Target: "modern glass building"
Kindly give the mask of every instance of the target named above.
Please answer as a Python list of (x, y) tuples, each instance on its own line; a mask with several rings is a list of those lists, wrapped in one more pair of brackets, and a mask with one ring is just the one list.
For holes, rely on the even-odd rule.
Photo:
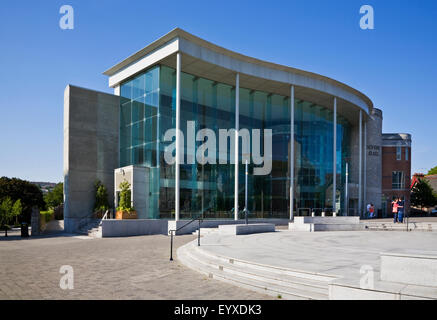
[[(171, 142), (164, 142), (164, 133), (176, 125), (176, 69), (158, 64), (125, 81), (120, 84), (120, 167), (135, 165), (150, 168), (149, 187), (151, 191), (146, 218), (174, 218), (175, 204), (175, 166), (167, 164), (164, 160), (165, 149)], [(290, 97), (265, 91), (239, 87), (239, 128), (256, 129), (271, 129), (273, 134), (272, 143), (272, 169), (269, 175), (253, 176), (253, 164), (249, 164), (248, 199), (248, 209), (255, 218), (289, 218), (290, 190)], [(296, 208), (311, 208), (328, 209), (332, 208), (334, 125), (333, 111), (315, 103), (295, 98), (294, 122), (295, 126), (294, 144), (295, 152)], [(180, 169), (180, 218), (189, 218), (201, 212), (208, 218), (233, 218), (235, 165), (230, 163), (230, 153), (227, 153), (228, 164), (181, 164)], [(181, 125), (181, 130), (187, 138), (187, 121), (195, 122), (195, 131), (205, 128), (211, 129), (219, 136), (219, 129), (235, 129), (235, 86), (181, 72)], [(349, 146), (350, 122), (339, 114), (337, 120), (336, 170), (339, 211), (344, 210), (344, 186), (347, 160), (350, 156)], [(243, 208), (245, 203), (245, 183), (239, 185), (239, 209)], [(239, 181), (244, 181), (245, 165), (239, 163)], [(182, 156), (186, 163), (189, 151), (185, 143)], [(196, 141), (193, 153), (204, 141)], [(219, 158), (219, 149), (215, 158)], [(242, 150), (240, 145), (240, 160)]]
[[(139, 219), (177, 221), (191, 218), (200, 214), (208, 220), (233, 220), (242, 218), (240, 213), (246, 205), (251, 218), (289, 220), (298, 215), (331, 215), (363, 215), (366, 202), (372, 202), (378, 210), (381, 206), (381, 154), (377, 152), (382, 144), (382, 113), (365, 94), (343, 83), (318, 74), (249, 57), (213, 44), (180, 29), (175, 29), (104, 72), (115, 94), (111, 95), (68, 86), (65, 93), (64, 146), (64, 157), (66, 212), (74, 226), (91, 216), (93, 200), (91, 196), (94, 180), (99, 179), (105, 184), (116, 205), (119, 179), (128, 179), (132, 186), (132, 200)], [(208, 150), (208, 159), (214, 151), (216, 163), (197, 161), (196, 156), (207, 138), (196, 140), (195, 132), (207, 128), (218, 138), (222, 129), (230, 133), (226, 141), (227, 149)], [(265, 155), (265, 146), (272, 149), (271, 169), (268, 174), (256, 175), (255, 170), (263, 165), (249, 161), (246, 190), (245, 159), (253, 160), (255, 135), (253, 129), (260, 129), (260, 153)], [(178, 161), (171, 163), (165, 160), (165, 153), (172, 145), (176, 147), (173, 154)], [(166, 133), (173, 129), (180, 129), (183, 135), (166, 140)], [(243, 149), (245, 129), (249, 134), (251, 150)], [(267, 131), (271, 129), (271, 141), (267, 146), (262, 143)], [(232, 130), (243, 136), (237, 139)], [(238, 158), (233, 155), (233, 150), (238, 150)]]

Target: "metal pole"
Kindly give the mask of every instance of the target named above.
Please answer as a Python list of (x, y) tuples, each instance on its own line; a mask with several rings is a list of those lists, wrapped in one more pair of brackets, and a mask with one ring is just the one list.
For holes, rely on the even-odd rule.
[(336, 177), (336, 168), (337, 156), (336, 152), (337, 146), (337, 101), (336, 97), (334, 97), (334, 101), (333, 130), (333, 192), (332, 197), (333, 209), (333, 213), (337, 211), (336, 204)]
[(359, 169), (359, 180), (358, 185), (359, 183), (358, 190), (358, 211), (360, 218), (362, 214), (362, 110), (360, 110), (359, 113)]
[(198, 237), (198, 246), (200, 246), (200, 227), (201, 221), (199, 218), (199, 222)]
[(180, 105), (181, 95), (180, 90), (181, 84), (180, 86), (181, 62), (181, 53), (178, 52), (176, 58), (177, 56), (176, 67), (176, 126), (175, 124), (176, 130), (176, 152), (175, 175), (175, 221), (179, 221), (180, 209), (180, 159), (181, 155), (180, 144), (180, 138), (179, 134), (180, 130)]
[(239, 73), (236, 74), (235, 95), (235, 149), (235, 153), (234, 158), (235, 156), (234, 189), (234, 220), (238, 220), (238, 204), (239, 188), (238, 183), (239, 167), (238, 169), (239, 163), (239, 107)]
[(364, 138), (363, 136), (364, 141), (363, 148), (364, 146), (363, 159), (363, 201), (365, 209), (366, 215), (367, 213), (367, 203), (368, 205), (367, 196), (367, 121), (365, 121), (364, 124)]
[(173, 261), (172, 253), (173, 247), (173, 231), (170, 231), (171, 239), (170, 254), (170, 261)]
[(291, 105), (290, 116), (290, 213), (289, 217), (291, 222), (293, 220), (294, 208), (294, 152), (294, 112), (295, 108), (294, 95), (294, 87), (292, 84), (290, 92), (290, 100)]
[(245, 206), (244, 210), (245, 212), (245, 216), (246, 224), (248, 224), (248, 188), (248, 162), (246, 158), (245, 167)]
[(349, 174), (348, 169), (348, 162), (346, 162), (346, 166), (345, 185), (345, 215), (347, 216), (349, 215), (348, 210), (348, 178)]

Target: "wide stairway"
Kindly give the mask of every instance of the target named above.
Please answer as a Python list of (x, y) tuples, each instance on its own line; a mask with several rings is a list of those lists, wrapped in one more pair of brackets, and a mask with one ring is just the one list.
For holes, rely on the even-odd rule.
[(220, 256), (209, 252), (197, 246), (197, 240), (180, 247), (177, 251), (178, 260), (186, 266), (211, 278), (217, 279), (234, 285), (261, 293), (284, 299), (321, 300), (327, 300), (329, 296), (328, 286), (331, 281), (335, 280), (335, 277), (331, 276), (276, 267), (263, 265), (236, 259)]

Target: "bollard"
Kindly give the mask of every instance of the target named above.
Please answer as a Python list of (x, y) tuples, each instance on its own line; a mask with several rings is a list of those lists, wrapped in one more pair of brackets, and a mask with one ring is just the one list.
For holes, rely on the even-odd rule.
[(325, 217), (325, 211), (322, 211), (321, 214), (322, 217)]
[(311, 216), (314, 217), (315, 217), (315, 211), (312, 211)]

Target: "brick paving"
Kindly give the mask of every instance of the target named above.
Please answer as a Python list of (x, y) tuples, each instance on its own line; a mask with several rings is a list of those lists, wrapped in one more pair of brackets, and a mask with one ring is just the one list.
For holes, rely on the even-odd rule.
[[(169, 237), (162, 235), (116, 238), (93, 239), (86, 237), (58, 236), (32, 238), (21, 240), (15, 231), (7, 239), (0, 233), (0, 299), (188, 299), (192, 300), (209, 299), (273, 299), (270, 297), (209, 278), (187, 268), (179, 263), (176, 257), (173, 262), (169, 262)], [(62, 275), (59, 271), (62, 265), (71, 265), (74, 271), (74, 290), (61, 290), (59, 283)], [(175, 237), (175, 249), (195, 238), (191, 235)]]

